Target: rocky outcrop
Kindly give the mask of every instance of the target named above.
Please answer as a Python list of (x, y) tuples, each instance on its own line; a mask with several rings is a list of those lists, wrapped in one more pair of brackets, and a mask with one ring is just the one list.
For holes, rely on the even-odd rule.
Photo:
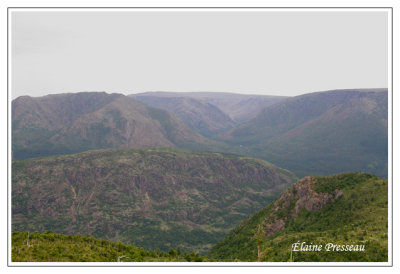
[(338, 198), (343, 194), (343, 190), (336, 189), (331, 193), (316, 192), (314, 188), (316, 181), (315, 177), (308, 176), (300, 180), (283, 193), (273, 204), (273, 212), (267, 220), (264, 220), (264, 229), (265, 235), (269, 237), (284, 229), (287, 221), (290, 218), (297, 218), (302, 209), (306, 209), (308, 211), (315, 211), (320, 209), (326, 205), (330, 201)]
[(12, 206), (13, 230), (51, 231), (65, 233), (85, 233), (103, 238), (114, 239), (152, 249), (160, 248), (167, 251), (171, 247), (180, 247), (182, 250), (204, 252), (238, 223), (252, 213), (271, 201), (271, 197), (277, 197), (282, 190), (296, 180), (293, 174), (258, 159), (215, 153), (185, 151), (173, 149), (118, 149), (93, 151), (64, 156), (35, 159), (13, 162), (12, 173)]

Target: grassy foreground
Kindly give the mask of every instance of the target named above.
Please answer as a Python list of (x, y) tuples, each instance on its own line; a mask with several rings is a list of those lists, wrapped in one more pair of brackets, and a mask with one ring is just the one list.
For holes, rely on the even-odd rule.
[(183, 253), (179, 250), (170, 249), (169, 252), (155, 251), (149, 251), (138, 247), (96, 238), (90, 236), (72, 235), (57, 234), (48, 231), (43, 233), (30, 233), (28, 239), (28, 232), (12, 232), (12, 250), (11, 254), (13, 262), (117, 262), (119, 257), (120, 262), (194, 262), (211, 261), (195, 253)]

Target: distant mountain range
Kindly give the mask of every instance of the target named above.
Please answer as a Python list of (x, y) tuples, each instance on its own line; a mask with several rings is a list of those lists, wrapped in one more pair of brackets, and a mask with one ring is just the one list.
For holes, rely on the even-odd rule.
[[(84, 234), (143, 247), (149, 250), (179, 248), (184, 252), (208, 253), (210, 260), (227, 261), (288, 261), (292, 241), (344, 242), (369, 244), (366, 253), (295, 253), (296, 261), (387, 261), (387, 182), (388, 172), (388, 89), (353, 89), (319, 92), (290, 97), (247, 95), (224, 93), (145, 93), (128, 96), (98, 92), (88, 92), (52, 95), (37, 97), (22, 96), (12, 101), (12, 231), (51, 231), (67, 234)], [(141, 258), (159, 256), (165, 260), (185, 260), (175, 254), (147, 253), (134, 247), (125, 247)], [(115, 258), (91, 252), (91, 258)], [(76, 240), (60, 235), (61, 239), (76, 244)], [(39, 234), (38, 240), (48, 240), (48, 234)], [(188, 260), (207, 259), (194, 254)], [(353, 172), (327, 177), (314, 177), (342, 173)], [(20, 253), (24, 260), (32, 255)], [(305, 176), (302, 180), (291, 186), (298, 178)], [(92, 248), (105, 251), (93, 243)]]
[(215, 106), (203, 100), (187, 97), (163, 97), (143, 95), (131, 95), (128, 96), (144, 103), (149, 106), (166, 110), (172, 113), (181, 119), (189, 127), (203, 135), (210, 137), (232, 128), (236, 123), (225, 113)]
[(12, 162), (12, 231), (42, 231), (50, 230), (57, 233), (76, 234), (87, 234), (106, 239), (118, 240), (152, 250), (159, 248), (167, 252), (169, 248), (180, 248), (184, 251), (206, 252), (232, 228), (252, 213), (270, 202), (284, 189), (297, 179), (291, 172), (281, 169), (261, 160), (225, 154), (187, 151), (172, 149), (148, 148), (150, 149), (117, 149), (93, 151), (70, 155), (18, 161)]
[[(209, 256), (219, 261), (258, 261), (287, 262), (294, 258), (295, 262), (388, 262), (388, 181), (372, 175), (357, 173), (347, 173), (328, 177), (306, 177), (294, 184), (281, 194), (273, 203), (258, 211), (231, 231), (228, 236), (213, 247)], [(325, 248), (328, 243), (338, 245), (340, 251)], [(321, 251), (311, 251), (310, 245), (321, 245)], [(364, 251), (348, 251), (351, 245), (353, 249), (364, 247)], [(299, 251), (301, 243), (310, 251)], [(299, 243), (292, 253), (292, 245)]]
[(82, 92), (84, 93), (51, 95), (35, 98), (27, 96), (20, 97), (12, 101), (12, 145), (13, 159), (21, 159), (71, 153), (103, 148), (158, 147), (178, 147), (190, 149), (204, 148), (216, 143), (205, 138), (188, 127), (179, 119), (165, 110), (153, 108), (120, 94), (109, 94), (97, 92)]
[(52, 95), (35, 98), (26, 96), (15, 99), (12, 103), (12, 145), (13, 159), (21, 159), (73, 153), (95, 149), (141, 147), (173, 147), (201, 151), (217, 151), (261, 158), (276, 165), (292, 171), (299, 177), (310, 175), (326, 175), (350, 171), (368, 172), (387, 178), (388, 164), (388, 98), (387, 89), (367, 89), (365, 90), (338, 90), (312, 93), (289, 98), (285, 97), (231, 94), (227, 93), (187, 93), (155, 92), (132, 95), (128, 97), (120, 94), (112, 94), (89, 92), (83, 93)]
[(349, 171), (356, 171), (372, 173), (387, 178), (388, 150), (388, 98), (387, 89), (376, 89), (374, 90), (337, 90), (307, 94), (287, 99), (267, 107), (255, 118), (232, 129), (220, 135), (223, 140), (236, 148), (236, 153), (249, 155), (265, 159), (277, 165), (293, 171), (299, 177), (310, 175), (326, 175)]
[[(168, 100), (167, 98), (187, 98), (199, 100), (206, 102), (218, 108), (232, 119), (237, 124), (245, 122), (257, 116), (262, 109), (289, 97), (281, 96), (253, 95), (232, 93), (212, 92), (148, 92), (144, 93), (129, 95), (135, 98), (150, 105), (157, 103), (152, 106), (170, 110), (167, 104)], [(165, 102), (162, 102), (164, 98)]]

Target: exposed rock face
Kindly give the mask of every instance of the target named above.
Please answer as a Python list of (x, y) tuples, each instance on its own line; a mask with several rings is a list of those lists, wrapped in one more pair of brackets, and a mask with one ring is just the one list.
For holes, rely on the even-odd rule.
[(276, 233), (284, 229), (285, 227), (285, 221), (278, 219), (271, 223), (266, 223), (264, 229), (265, 232), (268, 237), (272, 236)]
[(159, 248), (166, 251), (172, 247), (188, 251), (204, 252), (208, 249), (238, 223), (273, 199), (296, 179), (290, 172), (278, 168), (260, 160), (216, 153), (194, 152), (171, 149), (116, 149), (93, 151), (72, 155), (17, 161), (13, 162), (12, 173), (12, 212), (13, 230), (26, 231), (43, 231), (48, 230), (69, 234), (82, 233), (109, 239), (116, 239), (150, 249)]
[[(209, 257), (224, 261), (250, 261), (287, 262), (291, 255), (295, 257), (297, 262), (350, 262), (359, 261), (370, 262), (387, 261), (388, 255), (388, 187), (388, 181), (370, 174), (354, 172), (350, 172), (328, 176), (307, 177), (296, 183), (286, 190), (273, 202), (255, 213), (236, 227), (222, 240), (215, 245), (209, 253)], [(356, 256), (354, 252), (328, 252), (323, 247), (328, 243), (343, 243), (351, 245), (356, 245), (367, 242), (370, 248)], [(294, 243), (305, 243), (307, 247), (302, 250), (315, 251), (313, 252), (290, 252), (298, 250)], [(320, 244), (322, 248), (320, 253), (315, 250)]]
[(309, 211), (315, 211), (320, 209), (326, 205), (330, 201), (338, 198), (343, 194), (342, 190), (337, 189), (332, 193), (319, 193), (314, 190), (314, 186), (316, 182), (315, 178), (309, 176), (302, 179), (285, 191), (275, 202), (273, 206), (274, 210), (269, 219), (264, 221), (264, 231), (268, 237), (272, 236), (285, 228), (286, 220), (291, 217), (296, 218), (303, 208)]

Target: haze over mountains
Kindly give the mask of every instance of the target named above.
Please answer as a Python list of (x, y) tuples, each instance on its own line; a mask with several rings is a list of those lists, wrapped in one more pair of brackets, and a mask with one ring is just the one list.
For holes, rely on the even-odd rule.
[[(172, 112), (180, 117), (188, 117), (187, 112), (200, 113), (200, 111), (192, 106), (181, 104), (179, 100), (202, 100), (215, 105), (229, 116), (235, 124), (233, 128), (229, 120), (225, 122), (225, 131), (217, 133), (223, 129), (223, 124), (219, 123), (220, 130), (214, 130), (218, 135), (205, 134), (201, 129), (194, 127), (183, 118), (188, 125), (203, 134), (230, 145), (222, 149), (230, 152), (264, 159), (294, 172), (300, 177), (308, 175), (326, 175), (350, 171), (368, 172), (387, 178), (388, 136), (388, 98), (387, 89), (361, 89), (359, 90), (339, 90), (311, 93), (290, 98), (284, 97), (243, 95), (216, 93), (192, 93), (150, 92), (131, 96), (151, 106), (162, 108)], [(194, 115), (193, 121), (201, 119), (202, 115)], [(203, 108), (203, 113), (211, 113)], [(212, 121), (213, 114), (207, 121)]]
[[(318, 207), (325, 216), (347, 212), (357, 221), (344, 228), (338, 226), (337, 233), (347, 232), (356, 224), (375, 237), (369, 241), (381, 252), (376, 256), (369, 253), (363, 260), (386, 260), (384, 241), (378, 244), (376, 238), (388, 239), (376, 233), (384, 233), (385, 220), (378, 219), (378, 207), (385, 207), (385, 182), (375, 176), (388, 177), (388, 89), (352, 90), (318, 92), (291, 97), (243, 95), (222, 93), (147, 93), (128, 96), (98, 92), (50, 95), (36, 98), (23, 96), (12, 101), (12, 231), (51, 231), (68, 234), (88, 234), (105, 239), (116, 240), (153, 250), (174, 248), (205, 253), (216, 243), (228, 236), (209, 253), (219, 260), (254, 260), (254, 239), (250, 235), (261, 215), (271, 225), (265, 230), (278, 228), (276, 236), (306, 228), (295, 222), (299, 219), (327, 231), (325, 224), (335, 220), (327, 217), (315, 225), (315, 213), (293, 212), (293, 206), (273, 204), (279, 216), (267, 209), (257, 213), (248, 221), (228, 235), (229, 231), (256, 211), (268, 205), (283, 190), (303, 176), (328, 175), (345, 172), (367, 172), (375, 175), (345, 174), (333, 179), (308, 177), (283, 194), (295, 203), (301, 200), (325, 197)], [(327, 181), (326, 186), (334, 186), (341, 194), (314, 189), (320, 180)], [(279, 246), (287, 245), (290, 238), (265, 238)], [(286, 260), (287, 253), (277, 249), (271, 256), (276, 260)], [(365, 224), (360, 222), (357, 216), (366, 216), (366, 212), (373, 212)], [(361, 205), (357, 212), (351, 208), (352, 200)], [(371, 229), (371, 223), (379, 227), (378, 232)], [(358, 192), (369, 198), (366, 204)], [(347, 257), (334, 257), (339, 260), (351, 260)], [(343, 240), (331, 235), (326, 239)], [(303, 182), (311, 191), (303, 191)], [(275, 217), (284, 222), (273, 223)], [(312, 231), (314, 237), (322, 236)], [(233, 245), (236, 252), (229, 251)]]
[(287, 99), (264, 109), (257, 117), (221, 135), (221, 138), (230, 144), (242, 146), (240, 153), (242, 153), (265, 159), (277, 165), (293, 171), (300, 177), (308, 175), (326, 175), (349, 171), (359, 171), (373, 173), (387, 178), (388, 136), (388, 98), (387, 89), (377, 89), (375, 90), (337, 90), (307, 94)]
[(64, 94), (33, 98), (25, 96), (15, 99), (12, 104), (13, 158), (20, 159), (52, 155), (73, 153), (92, 149), (122, 147), (175, 147), (195, 150), (227, 152), (261, 158), (291, 171), (300, 177), (308, 175), (326, 175), (350, 171), (368, 172), (387, 178), (388, 98), (387, 89), (371, 89), (369, 90), (338, 90), (312, 93), (289, 98), (272, 96), (261, 96), (215, 93), (168, 93), (156, 92), (132, 95), (128, 97), (120, 94), (91, 93)]
[(147, 103), (151, 106), (157, 99), (157, 107), (168, 109), (163, 100), (168, 103), (168, 98), (189, 98), (203, 101), (215, 106), (225, 113), (237, 124), (247, 121), (257, 116), (260, 111), (266, 107), (289, 97), (281, 96), (253, 95), (232, 93), (212, 92), (145, 92), (147, 93), (133, 94), (129, 96), (136, 98), (140, 101)]
[(12, 100), (12, 130), (13, 138), (12, 147), (14, 159), (21, 159), (61, 154), (66, 154), (101, 148), (126, 147), (178, 147), (195, 149), (196, 146), (209, 145), (213, 143), (189, 128), (178, 118), (166, 111), (149, 107), (139, 102), (120, 94), (107, 94), (103, 92), (85, 92), (81, 93), (50, 95), (36, 98), (25, 96)]
[(185, 97), (164, 97), (140, 95), (131, 95), (129, 96), (152, 107), (164, 109), (172, 113), (178, 117), (190, 127), (205, 136), (212, 136), (232, 128), (236, 123), (225, 113), (215, 106), (200, 99)]

